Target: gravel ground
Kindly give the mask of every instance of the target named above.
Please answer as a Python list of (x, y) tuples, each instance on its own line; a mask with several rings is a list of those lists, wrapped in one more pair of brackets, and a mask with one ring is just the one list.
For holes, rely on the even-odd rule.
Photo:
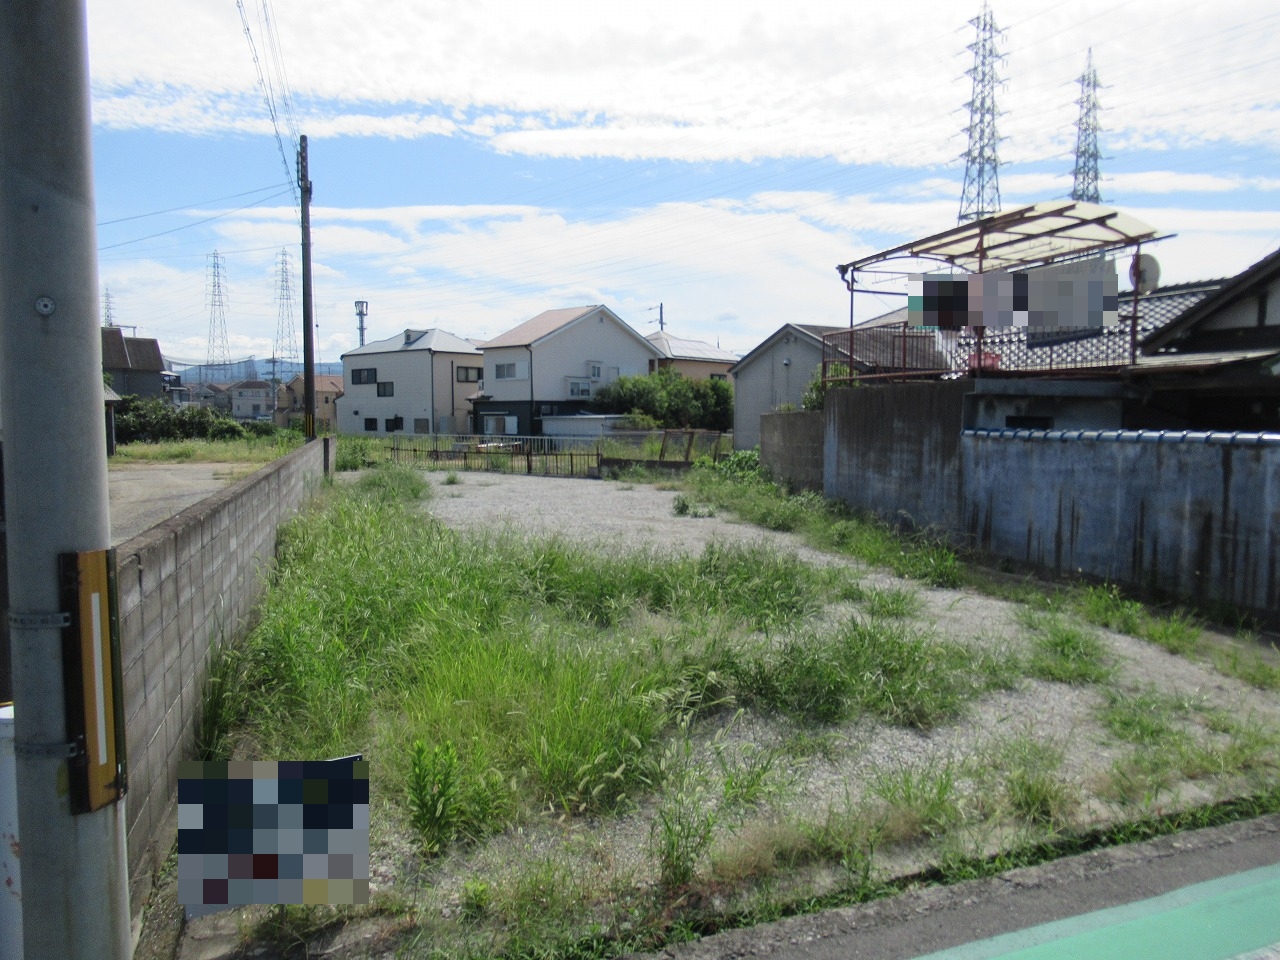
[[(676, 492), (645, 484), (459, 472), (451, 484), (443, 473), (429, 473), (433, 496), (424, 508), (444, 525), (463, 531), (561, 538), (600, 550), (641, 549), (700, 552), (710, 543), (769, 544), (815, 564), (842, 564), (857, 570), (865, 587), (903, 587), (918, 593), (923, 606), (914, 623), (939, 637), (1000, 650), (1025, 650), (1029, 635), (1018, 619), (1019, 606), (970, 591), (927, 588), (808, 547), (796, 536), (763, 530), (728, 517), (675, 517), (672, 507)], [(783, 814), (792, 819), (820, 819), (857, 799), (876, 772), (981, 755), (995, 743), (1026, 735), (1059, 748), (1064, 758), (1059, 774), (1085, 791), (1128, 748), (1105, 736), (1094, 713), (1106, 695), (1104, 689), (1023, 679), (1015, 689), (992, 693), (972, 704), (960, 719), (926, 733), (863, 719), (818, 732), (814, 751), (781, 750), (783, 793), (738, 825), (741, 837)], [(527, 866), (554, 860), (566, 865), (577, 883), (596, 891), (649, 883), (654, 879), (648, 844), (655, 807), (648, 799), (630, 813), (616, 817), (532, 820), (472, 848), (452, 851), (420, 876), (411, 833), (395, 807), (377, 809), (372, 823), (371, 876), (374, 889), (392, 889), (414, 900), (427, 915), (447, 918), (459, 915), (464, 880), (478, 877), (500, 884)], [(1280, 728), (1280, 699), (1133, 637), (1098, 630), (1120, 667), (1112, 687), (1131, 694), (1153, 689), (1213, 704), (1240, 718), (1249, 717), (1272, 731)], [(746, 714), (728, 730), (699, 729), (699, 756), (711, 766), (708, 741), (718, 732), (731, 749), (776, 747), (812, 733), (773, 718)], [(922, 867), (928, 848), (877, 850), (878, 870), (903, 875)], [(382, 917), (349, 924), (339, 939), (358, 945), (391, 921)], [(831, 607), (813, 628), (823, 629), (854, 613), (853, 605)], [(1202, 785), (1183, 784), (1181, 802), (1197, 803), (1212, 796)], [(347, 948), (330, 943), (323, 956), (366, 956), (367, 946)], [(988, 851), (1009, 836), (990, 831), (973, 842)], [(1108, 815), (1108, 810), (1094, 800), (1082, 810), (1086, 820)], [(809, 891), (821, 889), (823, 878), (812, 874), (796, 878)], [(207, 918), (189, 926), (183, 947), (192, 946)], [(775, 891), (782, 898), (789, 887), (781, 881)]]
[[(513, 532), (533, 537), (564, 537), (582, 545), (607, 550), (644, 548), (699, 553), (710, 543), (767, 543), (815, 564), (842, 564), (857, 569), (868, 587), (917, 589), (924, 605), (915, 622), (942, 637), (998, 651), (1025, 646), (1027, 633), (1017, 620), (1019, 605), (970, 591), (925, 587), (806, 546), (798, 536), (765, 530), (726, 516), (676, 517), (671, 506), (677, 493), (646, 484), (462, 472), (454, 484), (445, 484), (442, 474), (430, 474), (434, 494), (426, 509), (448, 527), (475, 532)], [(926, 733), (863, 719), (842, 726), (828, 734), (836, 748), (798, 763), (789, 771), (795, 783), (786, 800), (788, 814), (818, 818), (858, 795), (876, 771), (969, 757), (998, 742), (1026, 735), (1063, 751), (1062, 777), (1085, 788), (1129, 748), (1106, 737), (1094, 714), (1106, 696), (1103, 689), (1024, 679), (1015, 690), (995, 692), (972, 704), (961, 720)], [(1133, 637), (1099, 630), (1121, 667), (1115, 687), (1131, 694), (1153, 689), (1213, 703), (1238, 717), (1253, 717), (1273, 730), (1280, 725), (1280, 698)], [(558, 831), (541, 834), (535, 830), (492, 840), (484, 850), (453, 866), (459, 871), (495, 869), (562, 842)], [(637, 864), (643, 855), (650, 810), (612, 821), (609, 844), (614, 862)], [(731, 745), (777, 746), (795, 731), (776, 721), (747, 716), (727, 735)], [(1182, 789), (1183, 802), (1198, 802), (1210, 796), (1193, 783)], [(1107, 815), (1095, 801), (1085, 808), (1089, 818)], [(848, 616), (849, 610), (828, 611), (828, 620)], [(903, 870), (919, 865), (903, 861)]]

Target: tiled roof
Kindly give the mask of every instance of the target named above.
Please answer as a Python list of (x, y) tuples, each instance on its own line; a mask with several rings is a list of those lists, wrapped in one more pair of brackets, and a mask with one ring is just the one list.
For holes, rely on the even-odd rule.
[(266, 381), (258, 380), (246, 380), (230, 385), (227, 389), (239, 389), (270, 390), (272, 385)]
[(485, 349), (530, 345), (554, 332), (594, 310), (598, 309), (600, 305), (586, 306), (548, 310), (518, 325), (484, 344)]
[(144, 372), (159, 372), (165, 369), (164, 360), (157, 340), (151, 338), (125, 337), (120, 327), (101, 327), (102, 365), (105, 370), (130, 370)]

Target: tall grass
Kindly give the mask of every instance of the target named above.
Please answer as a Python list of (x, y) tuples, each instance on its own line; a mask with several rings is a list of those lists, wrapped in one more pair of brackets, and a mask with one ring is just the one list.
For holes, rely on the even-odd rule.
[(798, 533), (815, 546), (844, 553), (870, 564), (884, 566), (905, 577), (919, 580), (934, 586), (951, 587), (960, 586), (962, 567), (954, 552), (927, 533), (910, 536), (897, 533), (879, 521), (854, 516), (842, 507), (811, 491), (793, 495), (760, 474), (757, 462), (741, 452), (717, 464), (702, 463), (688, 474), (688, 483), (699, 498), (714, 508), (732, 511), (742, 519), (772, 530)]
[(202, 463), (267, 463), (277, 459), (301, 445), (303, 440), (300, 434), (290, 431), (279, 431), (272, 436), (229, 440), (187, 440), (152, 443), (137, 442), (118, 446), (112, 461), (114, 465), (197, 462)]
[[(654, 781), (655, 748), (676, 717), (729, 695), (719, 671), (733, 655), (708, 637), (710, 621), (745, 631), (770, 631), (814, 613), (845, 576), (817, 570), (764, 547), (711, 546), (699, 556), (593, 553), (565, 543), (461, 535), (440, 526), (415, 505), (431, 490), (419, 471), (385, 464), (348, 487), (334, 487), (324, 508), (297, 519), (281, 536), (278, 567), (254, 628), (235, 654), (235, 669), (220, 694), (236, 733), (210, 740), (224, 752), (281, 758), (365, 751), (391, 774), (385, 786), (413, 807), (428, 848), (479, 835), (532, 804), (574, 813), (614, 806)], [(635, 617), (640, 613), (666, 625), (654, 633)], [(438, 808), (443, 784), (457, 801)]]

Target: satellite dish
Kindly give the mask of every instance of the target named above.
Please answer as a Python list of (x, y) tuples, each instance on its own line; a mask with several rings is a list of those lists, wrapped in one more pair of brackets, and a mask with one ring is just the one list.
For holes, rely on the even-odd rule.
[(1155, 289), (1158, 285), (1160, 274), (1159, 264), (1155, 257), (1149, 254), (1142, 254), (1134, 257), (1130, 268), (1129, 277), (1135, 289), (1140, 294), (1145, 295)]

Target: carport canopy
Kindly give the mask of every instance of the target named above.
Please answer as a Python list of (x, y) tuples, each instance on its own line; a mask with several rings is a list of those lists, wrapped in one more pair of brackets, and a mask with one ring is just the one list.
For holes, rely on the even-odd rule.
[(1098, 204), (1068, 200), (1041, 202), (959, 225), (955, 228), (836, 266), (848, 286), (854, 273), (895, 260), (935, 260), (969, 273), (1028, 270), (1055, 261), (1095, 255), (1165, 238), (1149, 225), (1121, 211)]

